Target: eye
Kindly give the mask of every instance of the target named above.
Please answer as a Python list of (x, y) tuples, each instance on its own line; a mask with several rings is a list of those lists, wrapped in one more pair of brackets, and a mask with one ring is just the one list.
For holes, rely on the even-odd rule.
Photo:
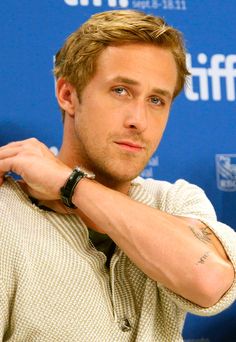
[(151, 104), (156, 105), (154, 106), (159, 106), (164, 105), (164, 101), (160, 98), (157, 96), (152, 96), (150, 99)]
[(127, 94), (128, 93), (126, 89), (124, 87), (120, 86), (118, 87), (116, 87), (112, 89), (113, 92), (120, 96), (123, 96)]

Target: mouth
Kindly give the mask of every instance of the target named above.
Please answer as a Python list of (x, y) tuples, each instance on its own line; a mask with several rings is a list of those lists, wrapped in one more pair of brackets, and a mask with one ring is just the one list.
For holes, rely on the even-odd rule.
[(122, 149), (126, 151), (133, 152), (139, 152), (144, 150), (144, 145), (131, 141), (127, 140), (122, 140), (118, 141), (114, 141), (114, 143), (120, 147)]

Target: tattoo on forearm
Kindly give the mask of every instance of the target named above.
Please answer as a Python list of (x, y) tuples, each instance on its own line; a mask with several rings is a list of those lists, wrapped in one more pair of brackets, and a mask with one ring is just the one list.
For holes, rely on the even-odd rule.
[(197, 261), (196, 265), (204, 264), (206, 261), (210, 253), (208, 250), (207, 252), (205, 252), (203, 256)]
[(207, 226), (201, 226), (199, 230), (193, 226), (191, 225), (188, 226), (196, 238), (205, 243), (210, 243), (211, 241), (211, 236), (212, 234)]

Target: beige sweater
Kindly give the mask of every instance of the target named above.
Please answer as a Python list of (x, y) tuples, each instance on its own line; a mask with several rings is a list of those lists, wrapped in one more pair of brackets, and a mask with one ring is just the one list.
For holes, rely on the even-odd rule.
[[(182, 341), (181, 333), (186, 311), (201, 315), (210, 315), (218, 313), (227, 307), (234, 301), (236, 294), (236, 283), (214, 307), (206, 309), (197, 306), (157, 284), (143, 273), (117, 248), (112, 258), (109, 272), (104, 265), (106, 259), (105, 255), (95, 249), (88, 238), (87, 228), (79, 218), (73, 215), (62, 215), (41, 210), (32, 204), (16, 183), (9, 178), (0, 189), (0, 337), (2, 341), (33, 342), (51, 342), (56, 341), (67, 342), (124, 342), (128, 341), (145, 342), (173, 342)], [(222, 242), (232, 262), (236, 265), (236, 233), (226, 226), (216, 221), (214, 211), (202, 190), (181, 180), (173, 184), (150, 180), (140, 179), (132, 185), (131, 198), (173, 214), (199, 218), (210, 226)]]

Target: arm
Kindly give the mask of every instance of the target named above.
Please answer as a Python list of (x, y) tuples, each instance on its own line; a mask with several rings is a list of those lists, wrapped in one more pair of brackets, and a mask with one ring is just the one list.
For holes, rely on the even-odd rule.
[(124, 195), (89, 180), (84, 179), (78, 184), (72, 200), (82, 213), (91, 220), (94, 229), (102, 230), (112, 238), (116, 243), (142, 271), (155, 281), (162, 284), (176, 293), (197, 304), (204, 307), (211, 306), (216, 303), (232, 284), (234, 277), (233, 268), (227, 257), (221, 244), (211, 230), (200, 221), (188, 218), (177, 217), (135, 201)]
[[(222, 246), (210, 229), (198, 220), (177, 217), (147, 206), (91, 180), (82, 179), (76, 188), (73, 198), (73, 203), (78, 207), (75, 211), (93, 228), (107, 233), (141, 270), (154, 280), (194, 303), (204, 307), (210, 306), (216, 303), (232, 284), (234, 277), (233, 268), (226, 255)], [(62, 210), (59, 201), (59, 190), (71, 173), (71, 169), (62, 163), (52, 155), (44, 145), (34, 140), (29, 140), (25, 142), (14, 143), (0, 149), (0, 177), (6, 172), (11, 170), (21, 175), (26, 183), (26, 190), (32, 195), (41, 199), (53, 201), (55, 209), (55, 199)]]

